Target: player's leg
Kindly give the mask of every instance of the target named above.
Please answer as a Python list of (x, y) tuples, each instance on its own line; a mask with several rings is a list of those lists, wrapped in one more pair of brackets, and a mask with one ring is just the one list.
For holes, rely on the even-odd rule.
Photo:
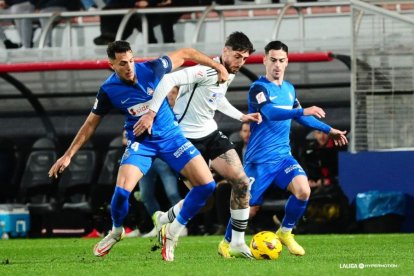
[(123, 238), (124, 233), (123, 222), (129, 211), (129, 202), (128, 202), (130, 194), (144, 174), (150, 169), (152, 160), (150, 156), (154, 153), (152, 150), (141, 144), (139, 147), (136, 147), (129, 145), (122, 158), (120, 167), (118, 173), (116, 186), (111, 201), (111, 214), (113, 226), (109, 234), (94, 247), (94, 252), (95, 256), (103, 256), (107, 254), (115, 244)]
[(295, 240), (292, 231), (297, 222), (303, 215), (306, 209), (306, 208), (310, 194), (310, 189), (307, 177), (304, 171), (293, 157), (285, 161), (283, 165), (283, 173), (279, 174), (277, 181), (279, 187), (286, 189), (292, 193), (289, 198), (285, 206), (285, 214), (281, 226), (276, 233), (284, 245), (286, 245), (291, 253), (295, 255), (301, 256), (305, 254), (305, 250)]
[[(248, 164), (244, 166), (244, 171), (254, 180), (250, 188), (250, 198), (249, 205), (251, 206), (250, 213), (253, 214), (258, 210), (263, 201), (263, 194), (268, 188), (272, 182), (274, 178), (274, 168), (273, 164)], [(230, 242), (232, 241), (233, 237), (232, 238), (233, 232), (231, 219), (230, 218), (226, 231), (224, 238), (219, 244), (218, 253), (222, 256), (226, 258), (231, 257), (229, 253)]]
[[(165, 224), (173, 221), (180, 212), (183, 205), (184, 200), (182, 200), (173, 206), (166, 212), (157, 211), (152, 217), (155, 226), (160, 228), (160, 227)], [(204, 159), (207, 165), (209, 163), (210, 157), (210, 151), (207, 151), (206, 145), (209, 144), (210, 139), (214, 138), (216, 133), (203, 138), (199, 139), (188, 139), (193, 145), (200, 153)], [(183, 177), (182, 176), (182, 180), (189, 190), (191, 190), (193, 185), (191, 183), (187, 178)]]
[(163, 242), (162, 255), (164, 260), (169, 261), (174, 261), (174, 252), (175, 246), (181, 231), (185, 228), (189, 220), (196, 215), (199, 210), (204, 206), (207, 200), (213, 192), (216, 184), (206, 163), (192, 143), (179, 133), (167, 141), (161, 149), (160, 156), (163, 160), (177, 172), (179, 172), (188, 179), (191, 184), (192, 188), (185, 198), (180, 211), (172, 223), (164, 225), (161, 230), (161, 234)]
[(123, 238), (124, 234), (123, 222), (128, 213), (129, 209), (129, 204), (128, 200), (131, 192), (134, 188), (143, 174), (137, 166), (127, 164), (121, 166), (118, 173), (117, 184), (114, 191), (111, 203), (111, 213), (113, 225), (112, 229), (107, 236), (94, 246), (94, 256), (103, 256), (109, 253), (112, 247)]
[(245, 243), (245, 231), (247, 227), (249, 216), (249, 189), (250, 181), (244, 171), (240, 160), (235, 150), (231, 149), (212, 160), (212, 168), (219, 174), (228, 180), (232, 185), (232, 189), (230, 201), (230, 209), (232, 229), (232, 236), (229, 253), (238, 257), (245, 257), (252, 258), (249, 248)]

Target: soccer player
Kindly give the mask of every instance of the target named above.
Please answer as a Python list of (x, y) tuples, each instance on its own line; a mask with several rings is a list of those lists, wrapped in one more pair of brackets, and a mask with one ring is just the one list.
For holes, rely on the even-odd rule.
[(116, 41), (108, 44), (107, 53), (111, 68), (115, 71), (101, 86), (91, 112), (77, 134), (72, 143), (62, 157), (58, 159), (49, 172), (50, 177), (56, 177), (68, 167), (72, 158), (81, 147), (93, 134), (104, 116), (113, 108), (120, 110), (125, 116), (125, 123), (124, 127), (127, 132), (128, 143), (120, 165), (115, 189), (111, 203), (111, 211), (113, 227), (109, 234), (96, 245), (93, 250), (95, 256), (105, 256), (115, 244), (123, 238), (124, 234), (123, 222), (128, 212), (128, 199), (131, 192), (141, 178), (149, 169), (154, 158), (159, 157), (169, 164), (175, 171), (179, 172), (189, 179), (193, 187), (184, 200), (182, 209), (169, 228), (170, 234), (162, 250), (162, 256), (165, 261), (174, 261), (174, 250), (179, 234), (186, 224), (204, 205), (206, 200), (214, 191), (215, 183), (207, 165), (197, 149), (183, 136), (179, 127), (175, 122), (173, 113), (166, 102), (160, 107), (157, 118), (154, 122), (151, 135), (144, 133), (136, 137), (133, 132), (133, 127), (140, 117), (148, 111), (148, 105), (153, 92), (164, 75), (182, 65), (184, 61), (189, 59), (213, 68), (219, 71), (218, 82), (226, 81), (228, 77), (226, 69), (220, 64), (194, 49), (188, 48), (178, 50), (170, 54), (148, 62), (136, 63), (129, 43), (125, 41)]
[[(261, 77), (251, 85), (248, 96), (248, 112), (260, 112), (263, 118), (262, 124), (251, 123), (251, 132), (244, 159), (244, 167), (246, 174), (255, 179), (251, 188), (251, 197), (250, 201), (251, 211), (251, 217), (257, 213), (263, 201), (263, 194), (271, 185), (275, 185), (292, 193), (288, 199), (285, 208), (285, 214), (281, 226), (276, 233), (282, 242), (292, 254), (300, 256), (305, 255), (305, 250), (295, 240), (291, 232), (296, 223), (305, 211), (310, 193), (309, 183), (305, 172), (291, 154), (289, 135), (292, 119), (305, 126), (325, 132), (333, 139), (336, 145), (342, 146), (347, 144), (346, 131), (341, 131), (331, 127), (315, 118), (325, 118), (324, 110), (315, 106), (305, 108), (301, 107), (292, 84), (284, 79), (284, 74), (288, 64), (288, 47), (280, 41), (272, 41), (265, 46), (264, 63), (267, 75)], [(225, 236), (226, 241), (232, 240), (232, 232), (228, 227)]]
[[(215, 60), (222, 63), (230, 74), (227, 82), (219, 84), (217, 73), (213, 68), (200, 65), (188, 68), (166, 75), (160, 83), (154, 93), (153, 99), (149, 108), (155, 113), (149, 113), (138, 122), (135, 129), (139, 134), (146, 129), (141, 126), (141, 121), (147, 117), (151, 121), (150, 115), (156, 113), (169, 92), (175, 87), (180, 87), (173, 110), (185, 137), (189, 139), (201, 153), (207, 163), (211, 160), (211, 168), (225, 178), (232, 184), (232, 190), (230, 202), (230, 208), (233, 237), (231, 244), (227, 243), (223, 245), (227, 248), (223, 250), (219, 246), (219, 253), (225, 257), (237, 257), (252, 258), (249, 247), (245, 244), (244, 233), (247, 226), (249, 215), (249, 195), (248, 190), (250, 181), (243, 170), (242, 164), (235, 150), (234, 146), (224, 134), (218, 130), (218, 126), (214, 119), (215, 111), (219, 111), (234, 119), (244, 122), (261, 122), (260, 113), (244, 114), (231, 105), (225, 96), (228, 88), (237, 73), (254, 50), (252, 44), (247, 36), (241, 32), (234, 32), (228, 36), (220, 57), (216, 57)], [(153, 217), (154, 223), (157, 227), (172, 220), (182, 207), (179, 202), (166, 213), (156, 212)]]

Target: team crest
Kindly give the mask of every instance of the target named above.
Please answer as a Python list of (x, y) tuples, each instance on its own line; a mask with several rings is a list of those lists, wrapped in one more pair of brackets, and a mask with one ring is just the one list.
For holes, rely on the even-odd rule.
[(204, 77), (204, 71), (200, 70), (196, 73), (196, 78), (199, 79), (205, 78)]
[(161, 61), (164, 68), (168, 68), (168, 61), (164, 58), (160, 58)]
[(217, 93), (212, 93), (209, 99), (207, 100), (211, 103), (212, 103), (216, 101), (218, 97)]

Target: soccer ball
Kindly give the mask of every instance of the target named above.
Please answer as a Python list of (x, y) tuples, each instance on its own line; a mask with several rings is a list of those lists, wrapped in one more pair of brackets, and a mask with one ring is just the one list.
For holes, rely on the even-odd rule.
[(254, 235), (250, 243), (251, 252), (255, 259), (262, 260), (274, 260), (278, 259), (281, 253), (282, 249), (282, 245), (280, 241), (274, 232), (267, 231), (263, 231)]

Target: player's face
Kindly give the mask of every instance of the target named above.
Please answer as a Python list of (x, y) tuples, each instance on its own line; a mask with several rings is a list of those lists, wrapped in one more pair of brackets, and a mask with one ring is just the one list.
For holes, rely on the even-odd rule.
[(135, 83), (136, 79), (134, 62), (134, 58), (131, 50), (123, 53), (116, 53), (115, 55), (115, 59), (110, 59), (110, 61), (111, 67), (122, 80), (128, 83)]
[(228, 72), (233, 74), (237, 73), (240, 69), (245, 63), (247, 59), (250, 55), (248, 51), (235, 51), (230, 48), (230, 47), (225, 47), (223, 51), (222, 60), (223, 60), (223, 64), (227, 70)]
[(285, 70), (288, 64), (288, 59), (287, 54), (285, 51), (281, 50), (270, 50), (268, 54), (264, 57), (264, 64), (266, 68), (266, 77), (271, 81), (282, 81), (283, 79)]

